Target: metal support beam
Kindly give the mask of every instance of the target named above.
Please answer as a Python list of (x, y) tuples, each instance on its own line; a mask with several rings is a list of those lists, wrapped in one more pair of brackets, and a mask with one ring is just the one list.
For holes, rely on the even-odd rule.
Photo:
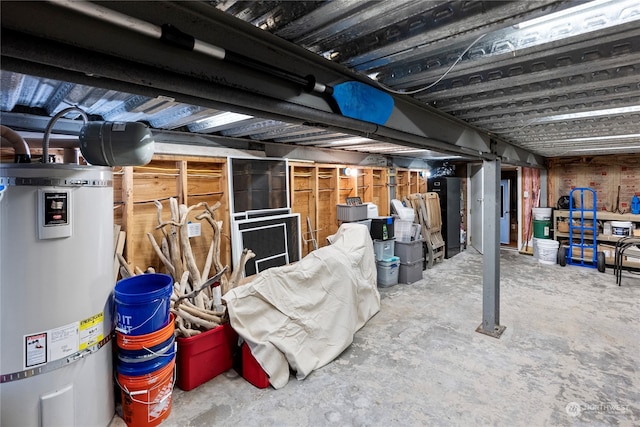
[(543, 157), (532, 153), (524, 149), (497, 140), (495, 143), (495, 151), (498, 156), (500, 156), (503, 162), (513, 165), (528, 167), (534, 167), (542, 169), (546, 166)]
[(500, 210), (500, 191), (501, 163), (500, 158), (494, 160), (484, 160), (482, 169), (484, 184), (484, 193), (483, 214), (484, 220), (483, 247), (483, 317), (481, 324), (476, 331), (499, 339), (506, 327), (500, 325), (500, 232), (499, 228)]
[(366, 166), (387, 166), (387, 159), (383, 156), (364, 153), (300, 146), (264, 142), (266, 157), (275, 157), (286, 158), (292, 160), (300, 160), (313, 161), (319, 163), (337, 163)]
[(391, 155), (391, 164), (395, 167), (410, 169), (427, 170), (432, 168), (429, 163), (426, 159), (412, 158), (408, 158), (396, 156)]
[[(394, 95), (394, 111), (383, 127), (337, 114), (331, 106), (332, 100), (308, 94), (295, 84), (252, 69), (167, 45), (159, 40), (68, 9), (55, 2), (31, 2), (28, 8), (18, 2), (2, 2), (2, 68), (10, 70), (115, 90), (114, 86), (145, 96), (166, 96), (188, 104), (237, 112), (264, 118), (322, 128), (405, 146), (476, 158), (494, 155), (486, 144), (487, 136), (463, 122), (420, 103), (411, 97)], [(197, 39), (301, 76), (314, 75), (318, 81), (333, 84), (346, 81), (369, 82), (368, 78), (200, 2), (158, 2), (157, 7), (149, 8), (145, 2), (109, 2), (109, 9), (156, 26), (168, 23), (185, 30)], [(537, 156), (523, 150), (517, 156), (524, 166), (539, 167)]]

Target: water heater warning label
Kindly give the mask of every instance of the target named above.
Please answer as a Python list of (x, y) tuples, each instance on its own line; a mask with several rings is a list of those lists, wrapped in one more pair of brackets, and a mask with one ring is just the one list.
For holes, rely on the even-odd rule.
[(47, 226), (64, 225), (68, 224), (68, 193), (64, 192), (46, 192), (44, 195), (44, 225)]
[(66, 357), (78, 351), (78, 322), (74, 322), (67, 325), (48, 331), (50, 348), (50, 355), (49, 359), (52, 361)]
[(66, 190), (54, 188), (38, 188), (38, 239), (54, 239), (68, 237), (72, 237), (72, 228), (73, 198), (70, 190)]
[(96, 344), (102, 340), (104, 336), (103, 328), (104, 318), (104, 314), (101, 313), (81, 321), (80, 322), (80, 340), (79, 349), (83, 350)]
[(37, 366), (47, 362), (47, 333), (38, 333), (40, 334), (29, 335), (24, 337), (25, 349), (25, 367), (27, 368)]
[(90, 348), (100, 343), (104, 338), (104, 313), (100, 313), (82, 320), (73, 322), (59, 327), (24, 336), (24, 370), (37, 366), (50, 363), (73, 355), (79, 352)]

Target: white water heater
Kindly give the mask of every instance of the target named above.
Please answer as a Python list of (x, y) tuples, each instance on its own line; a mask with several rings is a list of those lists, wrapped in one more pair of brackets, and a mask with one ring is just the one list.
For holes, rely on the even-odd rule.
[(111, 293), (115, 283), (113, 256), (113, 204), (112, 173), (111, 168), (63, 164), (0, 164), (0, 426), (108, 426), (115, 412), (110, 334), (112, 325)]

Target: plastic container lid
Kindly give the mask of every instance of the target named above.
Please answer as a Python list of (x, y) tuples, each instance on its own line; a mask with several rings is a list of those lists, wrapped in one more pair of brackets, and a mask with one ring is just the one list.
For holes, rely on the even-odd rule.
[(612, 227), (625, 228), (631, 228), (632, 226), (632, 222), (628, 221), (611, 221), (611, 225)]
[(540, 207), (536, 208), (532, 208), (532, 212), (534, 217), (534, 219), (543, 220), (551, 219), (552, 212), (552, 208), (544, 207)]

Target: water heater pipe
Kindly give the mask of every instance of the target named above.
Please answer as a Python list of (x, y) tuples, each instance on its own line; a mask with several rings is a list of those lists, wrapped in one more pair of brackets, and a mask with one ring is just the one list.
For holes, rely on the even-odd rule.
[(10, 143), (14, 150), (14, 163), (30, 163), (31, 159), (29, 148), (25, 140), (16, 132), (10, 128), (0, 124), (0, 137), (6, 140)]
[(48, 158), (49, 144), (49, 140), (51, 132), (56, 121), (63, 116), (68, 113), (72, 111), (79, 112), (83, 120), (85, 126), (88, 122), (88, 118), (85, 112), (81, 109), (77, 107), (73, 106), (62, 110), (52, 117), (47, 126), (44, 134), (42, 148), (42, 163), (49, 163)]

